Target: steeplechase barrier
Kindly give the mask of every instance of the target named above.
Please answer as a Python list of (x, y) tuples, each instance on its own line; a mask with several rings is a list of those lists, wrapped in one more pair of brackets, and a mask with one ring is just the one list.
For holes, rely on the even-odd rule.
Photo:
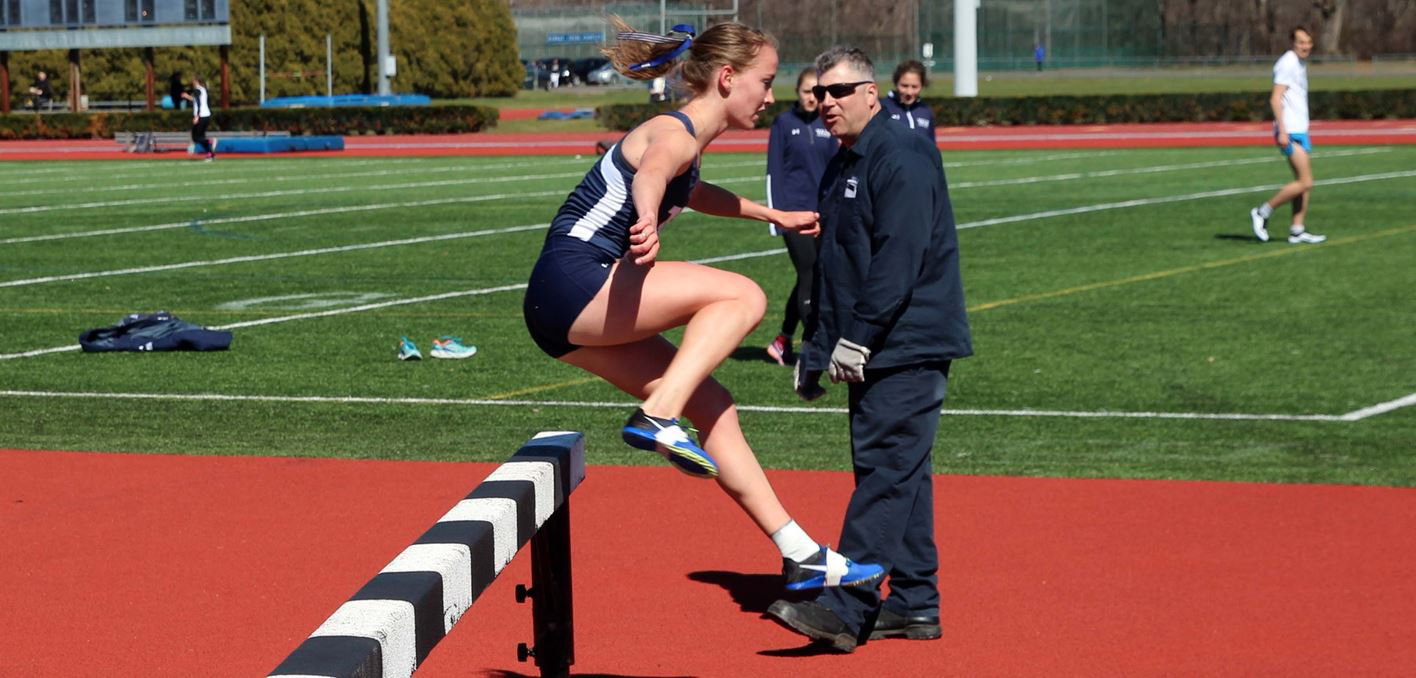
[(574, 662), (570, 553), (569, 496), (584, 478), (584, 439), (580, 433), (543, 433), (534, 437), (341, 606), (268, 675), (272, 678), (402, 678), (412, 674), (528, 540), (531, 544), (532, 587), (516, 586), (517, 601), (532, 600), (534, 643), (517, 647), (517, 656), (523, 661), (533, 657), (542, 676), (565, 676)]

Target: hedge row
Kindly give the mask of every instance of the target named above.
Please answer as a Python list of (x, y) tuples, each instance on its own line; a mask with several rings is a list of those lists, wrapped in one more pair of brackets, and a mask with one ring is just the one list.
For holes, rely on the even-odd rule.
[[(371, 107), (272, 109), (224, 109), (214, 116), (212, 131), (286, 131), (293, 135), (443, 134), (479, 132), (496, 125), (499, 113), (494, 107), (461, 105), (419, 107)], [(191, 112), (164, 111), (131, 113), (121, 112), (0, 116), (0, 140), (40, 139), (112, 138), (115, 132), (186, 131), (191, 127)]]
[[(1167, 122), (1252, 122), (1268, 120), (1273, 116), (1265, 93), (1201, 93), (1182, 94), (959, 98), (930, 101), (938, 126), (1140, 123)], [(1397, 90), (1321, 91), (1309, 94), (1314, 119), (1389, 119), (1416, 118), (1416, 89)], [(644, 120), (670, 108), (667, 104), (616, 104), (597, 109), (597, 119), (609, 129), (628, 130)], [(792, 101), (779, 101), (770, 106), (759, 118), (758, 127), (769, 126), (776, 115), (794, 105)]]

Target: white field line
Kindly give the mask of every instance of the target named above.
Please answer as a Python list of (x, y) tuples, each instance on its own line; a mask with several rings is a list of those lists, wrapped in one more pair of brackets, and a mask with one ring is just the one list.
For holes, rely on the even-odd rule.
[[(151, 400), (199, 402), (205, 401), (358, 404), (404, 404), (427, 405), (593, 408), (632, 408), (635, 402), (602, 402), (493, 399), (452, 399), (396, 397), (320, 396), (275, 396), (253, 395), (73, 392), (6, 390), (0, 392), (0, 396), (13, 397)], [(1337, 415), (1305, 415), (1249, 413), (1145, 412), (1036, 410), (1020, 409), (957, 409), (945, 408), (940, 413), (951, 416), (1160, 419), (1246, 421), (1291, 421), (1334, 422), (1353, 421)], [(803, 414), (846, 414), (847, 408), (796, 406), (759, 406), (739, 404), (738, 410), (749, 412)]]
[[(1132, 168), (1105, 170), (972, 182), (961, 182), (948, 186), (952, 190), (957, 189), (1028, 184), (1055, 181), (1066, 181), (1093, 178), (1136, 175), (1167, 172), (1264, 163), (1270, 163), (1274, 160), (1270, 154), (1263, 156), (1181, 164), (1160, 165)], [(1390, 152), (1391, 148), (1387, 147), (1315, 153), (1314, 157), (1328, 158)]]
[[(305, 181), (420, 174), (470, 173), (486, 170), (495, 170), (530, 167), (544, 167), (547, 163), (531, 163), (527, 162), (480, 166), (434, 166), (332, 173), (309, 173), (278, 175), (268, 175), (173, 182), (119, 184), (90, 186), (85, 188), (85, 193), (144, 190), (169, 190), (173, 188), (212, 187), (261, 182), (277, 182), (295, 180)], [(49, 195), (69, 195), (74, 191), (71, 187), (7, 192), (5, 197)], [(190, 171), (183, 176), (192, 176)]]
[[(335, 186), (227, 194), (218, 197), (224, 201), (290, 196), (300, 196), (355, 192), (365, 192), (476, 185), (484, 184), (581, 177), (584, 173), (579, 171), (553, 174), (466, 178), (387, 184), (344, 186)], [(202, 195), (163, 196), (111, 201), (80, 203), (65, 203), (0, 209), (0, 215), (11, 214), (28, 214), (64, 210), (92, 209), (139, 205), (148, 206), (160, 204), (191, 202), (210, 202), (214, 196)]]
[(1416, 405), (1416, 392), (1400, 398), (1350, 412), (1340, 416), (1343, 421), (1356, 421), (1405, 407)]
[[(343, 252), (353, 250), (381, 248), (460, 238), (490, 233), (500, 233), (528, 230), (533, 227), (519, 226), (492, 231), (477, 231), (290, 252), (185, 262), (163, 265), (81, 273), (0, 282), (0, 288), (25, 286), (37, 284), (171, 270)], [(956, 228), (965, 229), (1068, 215), (1273, 190), (1280, 185), (1264, 185), (1164, 197), (1140, 199), (1055, 210), (957, 224)], [(421, 206), (517, 197), (560, 195), (560, 190), (531, 194), (509, 194), (423, 201), (393, 205), (352, 206), (277, 215), (262, 215), (209, 220), (201, 223), (208, 225), (284, 217), (359, 211), (380, 208)], [(1404, 171), (1322, 180), (1316, 185), (1329, 185), (1414, 176), (1416, 171)], [(154, 230), (187, 226), (191, 223), (138, 227)], [(717, 181), (721, 183), (755, 180), (754, 176)]]
[[(544, 167), (554, 161), (490, 164), (486, 165), (434, 166), (333, 173), (308, 173), (284, 175), (270, 175), (177, 182), (145, 183), (93, 186), (85, 189), (85, 193), (155, 189), (167, 191), (174, 188), (211, 187), (266, 182), (322, 180), (422, 174), (471, 173), (489, 170), (498, 170), (531, 167)], [(73, 188), (57, 188), (7, 192), (6, 196), (70, 195)], [(763, 165), (762, 161), (715, 164), (713, 168), (731, 168)], [(564, 178), (562, 174), (549, 175), (530, 175), (522, 178), (529, 180), (539, 178)], [(561, 161), (583, 165), (585, 160)], [(507, 181), (515, 178), (497, 178), (486, 181)], [(238, 198), (242, 196), (220, 195), (221, 199)]]
[[(395, 306), (437, 301), (459, 297), (477, 296), (499, 292), (520, 290), (526, 287), (526, 282), (493, 287), (443, 293), (412, 298), (398, 299), (324, 311), (303, 313), (266, 318), (213, 327), (210, 329), (225, 330), (347, 314)], [(783, 248), (721, 256), (695, 260), (695, 263), (707, 264), (782, 254), (787, 251)], [(77, 351), (82, 346), (75, 344), (8, 354), (0, 354), (0, 360), (5, 360), (32, 357), (54, 353)], [(512, 227), (517, 230), (546, 228), (546, 223), (527, 227)], [(504, 229), (499, 232), (508, 232), (513, 229)], [(493, 232), (485, 231), (478, 234), (488, 234)]]
[(563, 196), (566, 190), (559, 189), (549, 191), (497, 194), (464, 197), (431, 199), (425, 200), (323, 208), (285, 212), (173, 222), (148, 226), (129, 227), (59, 234), (17, 237), (0, 240), (0, 244), (7, 244), (156, 231), (190, 227), (196, 225), (204, 226), (262, 221), (378, 210), (411, 208), (463, 203), (480, 202), (489, 200)]
[(239, 256), (222, 259), (190, 261), (170, 264), (53, 276), (0, 282), (0, 288), (24, 286), (54, 282), (157, 272), (208, 266), (213, 266), (319, 255), (398, 246), (420, 244), (458, 239), (545, 229), (550, 224), (534, 224), (520, 226), (401, 239), (260, 255)]
[[(16, 185), (40, 183), (73, 182), (92, 182), (95, 177), (90, 171), (95, 167), (105, 170), (141, 169), (141, 171), (110, 173), (98, 172), (104, 180), (133, 178), (137, 177), (151, 179), (173, 176), (190, 176), (193, 170), (190, 163), (151, 160), (123, 164), (108, 162), (96, 165), (91, 161), (59, 168), (49, 168), (18, 172), (27, 178), (13, 180), (0, 178), (0, 185)], [(228, 176), (270, 172), (276, 164), (287, 170), (291, 165), (307, 163), (307, 167), (326, 161), (322, 159), (294, 159), (282, 158), (269, 160), (251, 159), (241, 161), (238, 169), (230, 169), (224, 164), (222, 174)], [(375, 165), (381, 166), (426, 163), (431, 159), (385, 158), (381, 159), (355, 160), (338, 159), (340, 167)], [(67, 176), (48, 178), (32, 177), (33, 173), (63, 173)]]
[[(1009, 223), (1132, 207), (1153, 205), (1276, 190), (1282, 186), (1279, 184), (1272, 184), (1151, 198), (1138, 199), (1017, 215), (957, 224), (958, 229), (974, 228)], [(1313, 182), (1317, 186), (1327, 186), (1416, 176), (1416, 170), (1409, 170), (1321, 180)]]
[[(194, 224), (204, 225), (245, 222), (407, 207), (418, 207), (495, 199), (533, 198), (564, 194), (567, 189), (559, 190), (434, 199), (399, 203), (376, 203), (368, 205), (334, 207), (235, 217), (224, 217), (142, 226), (28, 236), (19, 236), (0, 239), (0, 244), (10, 244), (157, 231), (188, 227)], [(444, 182), (427, 182), (416, 185), (424, 186), (486, 183), (510, 181), (584, 176), (579, 172), (554, 175), (527, 175), (520, 177), (503, 177), (491, 179), (473, 179)], [(360, 190), (364, 187), (343, 187), (335, 189), (295, 190), (257, 194), (221, 196), (225, 199), (255, 196), (298, 195), (302, 194)], [(761, 180), (760, 176), (708, 179), (713, 183), (732, 183)], [(727, 164), (719, 167), (735, 167), (741, 165), (760, 165), (760, 162)], [(146, 202), (140, 199), (122, 202), (136, 204)], [(16, 208), (22, 211), (32, 208)], [(385, 190), (391, 186), (380, 186)]]

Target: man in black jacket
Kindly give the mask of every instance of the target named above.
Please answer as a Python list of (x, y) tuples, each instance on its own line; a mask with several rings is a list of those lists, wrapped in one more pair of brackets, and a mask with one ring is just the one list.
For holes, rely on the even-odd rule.
[(881, 113), (873, 65), (859, 49), (834, 48), (817, 58), (819, 80), (815, 90), (824, 123), (842, 145), (828, 166), (820, 187), (821, 247), (816, 270), (815, 316), (797, 374), (797, 392), (808, 398), (821, 392), (814, 380), (827, 371), (833, 383), (848, 382), (850, 427), (856, 487), (848, 505), (839, 550), (854, 561), (879, 563), (887, 569), (892, 594), (882, 603), (879, 588), (832, 589), (810, 602), (775, 601), (767, 613), (795, 631), (849, 653), (861, 638), (940, 638), (937, 552), (934, 541), (931, 455), (951, 361), (972, 354), (959, 267), (957, 237), (940, 156), (936, 146)]

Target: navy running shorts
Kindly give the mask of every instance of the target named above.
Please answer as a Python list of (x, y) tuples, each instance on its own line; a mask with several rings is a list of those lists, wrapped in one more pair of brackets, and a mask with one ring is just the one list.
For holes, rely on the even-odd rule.
[(523, 314), (528, 329), (537, 346), (553, 358), (558, 358), (580, 347), (568, 341), (568, 332), (579, 315), (604, 285), (616, 259), (602, 250), (572, 237), (552, 234), (533, 269), (523, 302)]

